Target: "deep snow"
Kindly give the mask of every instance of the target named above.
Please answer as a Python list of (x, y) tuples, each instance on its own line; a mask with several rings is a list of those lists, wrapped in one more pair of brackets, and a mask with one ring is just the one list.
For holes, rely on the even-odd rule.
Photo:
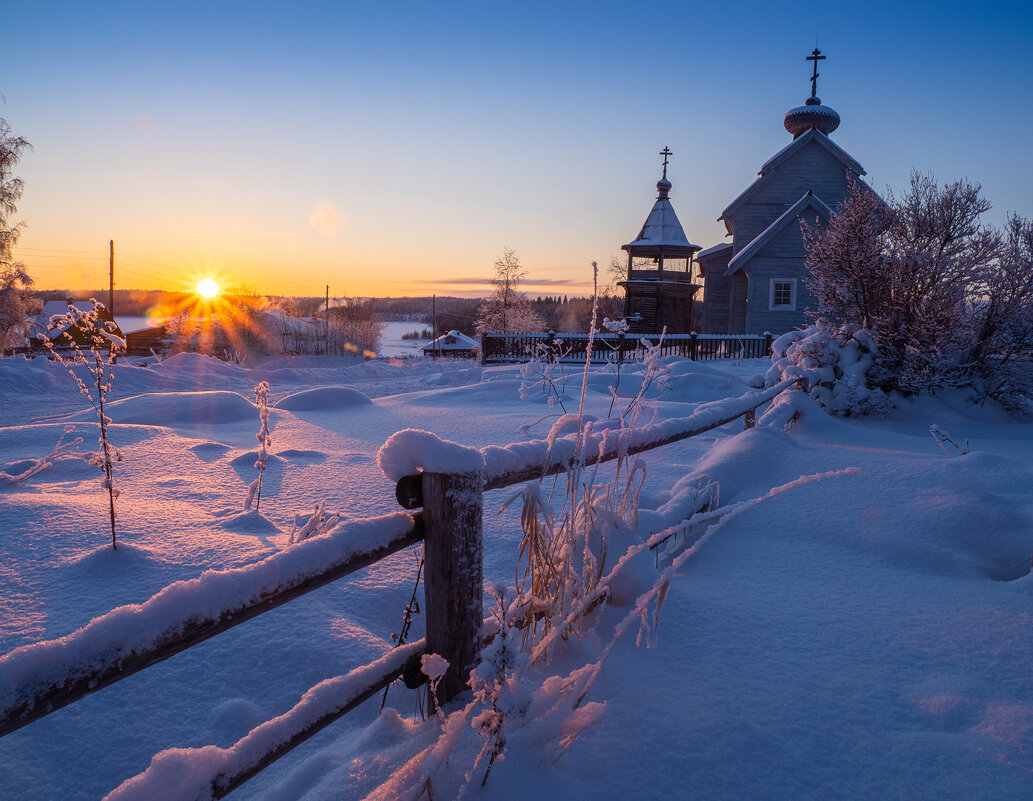
[[(476, 779), (467, 797), (540, 798), (1026, 798), (1033, 769), (1033, 577), (1033, 425), (955, 397), (902, 402), (886, 419), (834, 419), (798, 397), (799, 420), (787, 431), (764, 423), (789, 419), (776, 407), (750, 432), (735, 423), (648, 454), (644, 504), (652, 510), (674, 509), (685, 487), (707, 479), (718, 482), (721, 506), (730, 506), (807, 475), (858, 467), (859, 474), (806, 484), (765, 501), (730, 521), (689, 558), (666, 599), (655, 648), (636, 648), (632, 637), (617, 647), (589, 696), (606, 710), (558, 762), (533, 728), (515, 735), (482, 792)], [(206, 570), (242, 567), (287, 548), (290, 526), (306, 521), (317, 501), (348, 519), (397, 512), (392, 485), (375, 464), (378, 448), (399, 429), (418, 428), (475, 449), (545, 438), (556, 417), (541, 395), (521, 401), (519, 368), (417, 360), (361, 362), (305, 360), (240, 367), (184, 353), (160, 365), (116, 367), (111, 438), (127, 459), (116, 467), (120, 548), (105, 546), (106, 504), (97, 468), (66, 458), (16, 487), (0, 487), (0, 653), (40, 640), (62, 637), (117, 606), (144, 601), (173, 581), (194, 579)], [(292, 707), (310, 687), (382, 657), (397, 630), (415, 578), (416, 561), (408, 551), (280, 608), (98, 693), (0, 740), (0, 786), (6, 799), (97, 799), (144, 768), (164, 748), (232, 744), (255, 727)], [(235, 792), (233, 799), (364, 798), (437, 737), (436, 723), (413, 723), (413, 693), (392, 687), (384, 715), (371, 700)], [(0, 472), (47, 454), (70, 420), (85, 449), (95, 447), (96, 429), (64, 369), (41, 360), (5, 359), (0, 368)], [(670, 360), (671, 386), (650, 399), (660, 421), (689, 416), (699, 403), (741, 395), (766, 363), (698, 363)], [(520, 511), (493, 514), (512, 491), (487, 493), (485, 578), (504, 585), (513, 583)], [(246, 486), (254, 479), (258, 420), (251, 390), (263, 379), (272, 385), (272, 440), (260, 515), (241, 515)], [(434, 798), (450, 798), (479, 745), (473, 735), (440, 778)], [(589, 377), (588, 412), (606, 418), (613, 376), (601, 368)], [(559, 650), (557, 672), (591, 660), (599, 645), (594, 636)], [(971, 443), (972, 453), (946, 457), (928, 431), (932, 423)], [(626, 366), (617, 392), (627, 399), (638, 385)], [(599, 632), (614, 624), (627, 609), (601, 611)], [(579, 394), (579, 371), (567, 368), (567, 399)]]

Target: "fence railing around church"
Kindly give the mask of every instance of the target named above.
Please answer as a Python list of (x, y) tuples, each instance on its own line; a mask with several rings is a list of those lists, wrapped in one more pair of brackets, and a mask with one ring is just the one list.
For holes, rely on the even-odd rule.
[[(596, 334), (592, 340), (591, 362), (596, 363), (620, 362), (642, 357), (649, 346), (660, 343), (660, 355), (676, 355), (695, 360), (707, 360), (745, 358), (763, 358), (771, 355), (772, 335), (712, 335), (691, 333), (680, 335), (640, 334)], [(558, 361), (584, 361), (589, 341), (588, 333), (486, 333), (482, 334), (481, 360), (483, 364), (527, 361), (535, 357)]]

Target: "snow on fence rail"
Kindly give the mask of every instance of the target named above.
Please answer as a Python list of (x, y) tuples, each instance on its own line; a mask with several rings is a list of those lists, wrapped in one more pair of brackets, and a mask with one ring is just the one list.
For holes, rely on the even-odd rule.
[[(644, 342), (659, 344), (661, 356), (676, 355), (695, 360), (706, 360), (740, 358), (763, 358), (771, 355), (772, 334), (759, 335), (709, 335), (693, 333), (689, 334), (630, 334), (597, 333), (592, 339), (591, 362), (596, 363), (620, 362), (644, 356), (647, 347)], [(584, 362), (589, 339), (586, 333), (558, 333), (552, 331), (545, 333), (507, 333), (485, 332), (481, 338), (481, 363), (499, 363), (527, 361), (536, 357), (559, 361)]]
[[(801, 379), (791, 378), (766, 389), (748, 392), (738, 397), (701, 404), (688, 417), (674, 418), (651, 425), (628, 430), (608, 428), (594, 431), (590, 421), (583, 433), (581, 453), (585, 465), (591, 465), (646, 451), (692, 437), (726, 424), (744, 416), (747, 428), (753, 427), (756, 409), (797, 384)], [(488, 446), (480, 451), (484, 459), (483, 490), (497, 489), (567, 471), (577, 453), (577, 436), (568, 436), (551, 441), (539, 440), (502, 446)], [(417, 509), (424, 505), (421, 487), (423, 474), (401, 475), (397, 480), (396, 495), (402, 508)]]
[(387, 686), (402, 674), (417, 670), (426, 646), (425, 639), (393, 649), (375, 662), (352, 671), (346, 675), (327, 679), (309, 690), (296, 705), (285, 713), (256, 727), (228, 749), (215, 746), (169, 749), (156, 755), (144, 772), (127, 780), (106, 797), (105, 801), (151, 801), (156, 798), (175, 799), (222, 798), (279, 758)]
[(449, 664), (431, 700), (444, 703), (466, 688), (466, 677), (479, 656), (483, 623), (483, 492), (566, 471), (580, 452), (585, 465), (603, 462), (686, 439), (743, 417), (747, 428), (753, 427), (757, 408), (798, 383), (796, 378), (739, 397), (700, 405), (691, 415), (636, 429), (618, 430), (585, 418), (576, 435), (478, 450), (442, 441), (430, 433), (408, 430), (392, 435), (377, 456), (382, 470), (396, 482), (396, 495), (403, 508), (424, 510), (411, 515), (403, 512), (342, 523), (329, 533), (300, 543), (247, 567), (206, 572), (196, 579), (174, 583), (142, 604), (119, 607), (66, 637), (21, 647), (0, 658), (0, 736), (243, 622), (413, 544), (424, 540), (426, 640), (394, 649), (376, 662), (315, 686), (286, 714), (258, 726), (230, 748), (171, 749), (156, 755), (147, 771), (125, 782), (109, 796), (110, 801), (153, 798), (156, 785), (168, 799), (220, 798), (400, 676), (414, 679), (419, 659), (425, 652), (442, 655)]

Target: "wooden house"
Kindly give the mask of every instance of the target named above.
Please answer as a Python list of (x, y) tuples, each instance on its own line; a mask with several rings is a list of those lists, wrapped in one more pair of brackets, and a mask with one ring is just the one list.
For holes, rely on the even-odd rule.
[[(70, 299), (66, 301), (49, 301), (44, 304), (43, 308), (30, 323), (28, 347), (32, 349), (39, 349), (41, 339), (50, 339), (57, 348), (70, 348), (73, 342), (85, 350), (89, 345), (89, 337), (79, 325), (70, 326), (66, 324), (51, 328), (52, 318), (66, 316), (69, 312), (69, 307), (73, 307), (80, 312), (88, 312), (94, 309), (93, 301), (74, 301)], [(124, 336), (108, 309), (102, 305), (98, 305), (98, 319), (103, 322), (110, 323), (115, 327), (111, 331), (120, 337)]]
[(424, 356), (431, 357), (462, 358), (478, 358), (480, 351), (480, 345), (477, 340), (456, 330), (452, 330), (422, 347)]
[(779, 334), (808, 324), (807, 309), (815, 304), (805, 285), (805, 249), (800, 223), (823, 225), (846, 195), (850, 179), (859, 183), (865, 172), (859, 163), (829, 137), (841, 123), (838, 113), (823, 104), (816, 94), (817, 63), (824, 58), (817, 49), (807, 58), (815, 63), (811, 96), (804, 105), (787, 111), (783, 124), (794, 140), (761, 166), (758, 178), (729, 205), (720, 216), (732, 240), (701, 251), (696, 257), (704, 284), (702, 332), (709, 334)]

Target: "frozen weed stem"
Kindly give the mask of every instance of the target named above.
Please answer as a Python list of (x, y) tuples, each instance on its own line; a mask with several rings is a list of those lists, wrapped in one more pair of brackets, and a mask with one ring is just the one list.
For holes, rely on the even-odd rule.
[[(112, 420), (105, 414), (104, 405), (112, 384), (114, 364), (119, 350), (125, 350), (125, 340), (117, 335), (117, 325), (99, 318), (104, 306), (91, 298), (92, 308), (85, 311), (69, 304), (67, 313), (52, 317), (47, 329), (53, 336), (39, 336), (50, 357), (63, 365), (75, 381), (81, 394), (90, 402), (97, 414), (100, 427), (99, 443), (102, 449), (88, 458), (90, 464), (101, 469), (104, 474), (101, 484), (108, 492), (112, 548), (117, 550), (116, 521), (114, 502), (120, 493), (114, 486), (112, 474), (113, 463), (123, 461), (122, 454), (108, 443), (108, 428)], [(84, 365), (90, 376), (88, 384), (73, 368), (78, 365)]]
[[(254, 466), (259, 473), (258, 477), (249, 485), (244, 504), (244, 510), (249, 511), (254, 500), (255, 504), (255, 511), (259, 513), (264, 472), (266, 468), (268, 455), (268, 448), (271, 444), (271, 437), (269, 427), (269, 411), (268, 402), (269, 386), (268, 382), (263, 381), (255, 387), (256, 404), (259, 410), (260, 420), (260, 429), (256, 436), (260, 446), (257, 459)], [(321, 514), (321, 509), (317, 507), (317, 516)]]

